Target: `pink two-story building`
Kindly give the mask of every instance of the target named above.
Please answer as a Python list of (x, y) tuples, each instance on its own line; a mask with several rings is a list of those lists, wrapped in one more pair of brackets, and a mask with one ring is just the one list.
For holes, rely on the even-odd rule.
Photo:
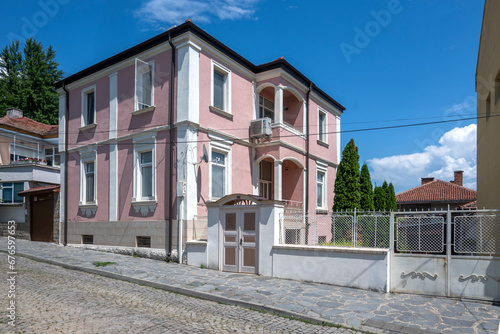
[[(332, 206), (335, 175), (340, 158), (340, 116), (345, 108), (282, 58), (263, 65), (254, 65), (189, 21), (56, 83), (60, 96), (60, 150), (62, 163), (61, 196), (61, 243), (87, 243), (131, 247), (148, 247), (164, 249), (168, 252), (188, 241), (207, 239), (208, 206), (222, 202), (241, 208), (242, 212), (216, 222), (224, 230), (237, 231), (234, 237), (221, 233), (216, 246), (235, 244), (220, 253), (230, 263), (238, 254), (238, 242), (258, 248), (259, 239), (250, 236), (243, 241), (244, 231), (253, 228), (258, 230), (263, 216), (244, 214), (245, 207), (272, 203), (296, 212), (325, 212)], [(306, 237), (290, 231), (296, 239)]]

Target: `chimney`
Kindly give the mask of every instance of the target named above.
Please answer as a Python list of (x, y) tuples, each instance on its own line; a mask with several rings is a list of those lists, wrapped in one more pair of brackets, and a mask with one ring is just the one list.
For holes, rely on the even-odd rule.
[(454, 181), (450, 182), (452, 183), (461, 186), (463, 186), (463, 171), (455, 171), (454, 174)]
[(22, 118), (23, 116), (23, 111), (19, 109), (13, 108), (7, 108), (6, 111), (6, 115), (10, 118), (16, 119), (18, 118)]
[(434, 181), (434, 177), (424, 177), (426, 178), (421, 178), (421, 185), (424, 185), (433, 181)]

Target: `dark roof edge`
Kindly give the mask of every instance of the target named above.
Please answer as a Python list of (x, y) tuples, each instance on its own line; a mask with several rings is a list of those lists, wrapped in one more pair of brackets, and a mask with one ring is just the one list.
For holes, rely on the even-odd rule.
[(54, 84), (55, 88), (62, 88), (63, 83), (67, 85), (94, 73), (133, 56), (167, 41), (170, 35), (174, 38), (186, 32), (192, 32), (197, 35), (223, 53), (254, 73), (259, 73), (278, 68), (282, 68), (291, 73), (294, 77), (308, 86), (312, 83), (315, 92), (343, 112), (346, 108), (318, 87), (309, 79), (284, 59), (280, 58), (272, 62), (256, 66), (245, 58), (200, 28), (189, 20), (184, 23), (168, 30), (143, 42), (117, 54), (74, 74), (59, 81)]
[(475, 201), (477, 201), (477, 199), (471, 199), (463, 198), (465, 199), (451, 200), (432, 200), (412, 201), (396, 201), (397, 204), (413, 204), (430, 203), (428, 204), (437, 203), (458, 203), (462, 202), (469, 203)]

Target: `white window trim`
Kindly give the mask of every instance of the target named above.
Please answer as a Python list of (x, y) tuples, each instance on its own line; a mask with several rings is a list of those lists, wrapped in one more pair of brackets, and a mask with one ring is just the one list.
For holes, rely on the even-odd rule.
[[(79, 206), (85, 206), (89, 205), (93, 206), (97, 206), (97, 184), (98, 172), (97, 174), (98, 168), (97, 161), (96, 156), (97, 158), (97, 153), (96, 148), (92, 148), (80, 151), (80, 197)], [(93, 195), (94, 201), (92, 202), (86, 202), (86, 174), (85, 165), (90, 162), (94, 162), (94, 197)]]
[[(133, 138), (134, 146), (134, 153), (133, 190), (133, 194), (132, 203), (146, 203), (157, 202), (156, 185), (156, 133), (150, 134), (152, 133)], [(142, 197), (142, 178), (140, 158), (141, 158), (141, 153), (152, 151), (152, 196), (146, 198)]]
[[(153, 110), (155, 105), (154, 102), (154, 95), (155, 71), (154, 60), (146, 62), (136, 57), (135, 62), (135, 69), (134, 100), (134, 109), (133, 113), (138, 114), (146, 112)], [(138, 68), (137, 64), (138, 60), (151, 66), (151, 106), (146, 108), (139, 109), (139, 103), (137, 94), (137, 90), (139, 83), (139, 79), (142, 80), (142, 77), (138, 77)], [(141, 70), (141, 75), (143, 72)]]
[(213, 60), (211, 62), (211, 73), (210, 71), (211, 79), (211, 107), (218, 109), (214, 105), (214, 71), (220, 72), (226, 76), (226, 80), (223, 87), (224, 95), (224, 102), (223, 100), (224, 105), (222, 111), (232, 114), (231, 109), (232, 102), (231, 95), (231, 70)]
[[(82, 89), (81, 94), (81, 127), (87, 127), (96, 124), (96, 105), (97, 99), (96, 86), (95, 84), (93, 85)], [(94, 122), (89, 124), (87, 122), (87, 95), (92, 92), (94, 93)]]
[(230, 145), (233, 143), (222, 137), (217, 136), (210, 134), (209, 136), (213, 141), (210, 142), (208, 156), (209, 154), (209, 199), (213, 201), (220, 199), (212, 196), (212, 151), (220, 152), (226, 155), (225, 188), (225, 192), (224, 196), (232, 193), (232, 153)]
[[(23, 204), (25, 202), (25, 198), (23, 196), (23, 200), (24, 201), (15, 203), (15, 188), (14, 184), (19, 183), (17, 184), (22, 183), (23, 185), (23, 192), (25, 189), (25, 182), (13, 181), (7, 181), (3, 182), (0, 182), (0, 204), (4, 204), (17, 205)], [(3, 189), (8, 189), (8, 188), (12, 189), (12, 203), (2, 202), (6, 199), (4, 198), (3, 197)], [(10, 183), (13, 185), (11, 186), (7, 186), (3, 185), (6, 183)]]
[[(317, 184), (317, 174), (320, 173), (324, 173), (323, 190), (322, 198), (323, 200), (322, 206), (318, 206), (317, 203), (317, 193), (316, 196), (316, 206), (317, 210), (328, 210), (327, 204), (328, 202), (327, 193), (328, 172), (327, 174), (328, 165), (319, 161), (316, 161), (316, 186)], [(316, 188), (317, 190), (317, 185)]]
[[(317, 126), (318, 140), (324, 143), (328, 144), (328, 112), (320, 107), (318, 107), (317, 120)], [(324, 115), (325, 116), (324, 123), (324, 127), (325, 128), (321, 129), (320, 122), (320, 114)], [(323, 138), (320, 138), (320, 135), (323, 130)]]

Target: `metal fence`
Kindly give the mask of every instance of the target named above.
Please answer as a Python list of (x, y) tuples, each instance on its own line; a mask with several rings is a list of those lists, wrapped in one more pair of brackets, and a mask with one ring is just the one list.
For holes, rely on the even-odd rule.
[[(392, 248), (399, 253), (415, 253), (444, 254), (448, 243), (454, 255), (487, 255), (500, 254), (500, 210), (475, 210), (471, 211), (396, 212), (337, 212), (325, 214), (304, 214), (300, 212), (287, 212), (280, 217), (280, 244), (374, 248)], [(391, 223), (393, 227), (393, 238), (391, 238)]]
[(281, 217), (280, 222), (280, 244), (288, 244), (322, 246), (358, 247), (377, 248), (389, 248), (390, 242), (390, 214), (386, 212), (354, 212), (348, 212), (332, 213), (321, 215), (286, 214)]
[(492, 212), (478, 212), (471, 214), (466, 214), (458, 215), (453, 218), (454, 242), (454, 252), (458, 254), (487, 255), (500, 254), (500, 242), (497, 242), (497, 238), (500, 239), (500, 213), (491, 211)]
[(412, 252), (435, 253), (441, 253), (444, 251), (445, 243), (445, 222), (444, 217), (436, 214), (432, 215), (432, 214), (423, 213), (423, 214), (406, 215), (400, 216), (396, 215), (395, 219), (396, 223), (396, 250), (399, 252)]

